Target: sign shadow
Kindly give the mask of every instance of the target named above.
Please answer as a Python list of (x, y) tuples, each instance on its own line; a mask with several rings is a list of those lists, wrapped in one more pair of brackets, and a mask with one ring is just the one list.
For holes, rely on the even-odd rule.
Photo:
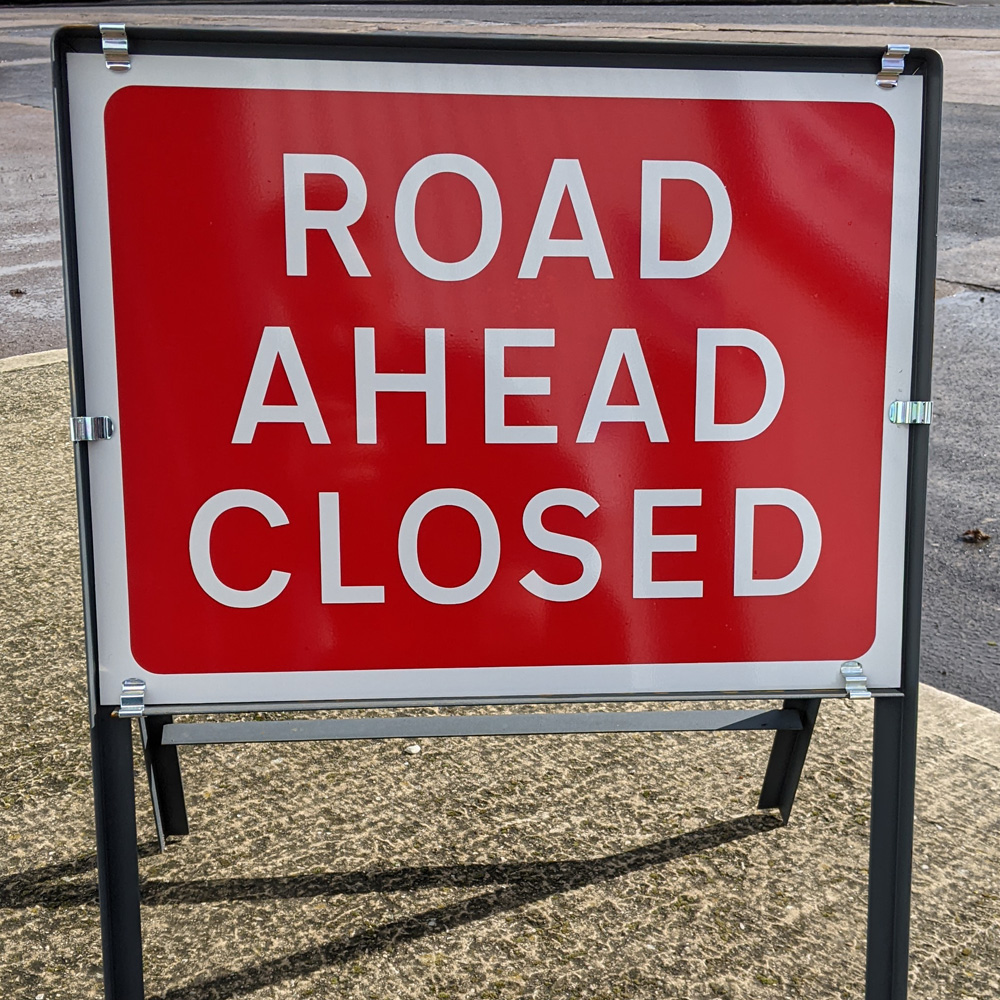
[(326, 967), (346, 963), (391, 946), (454, 930), (479, 920), (582, 887), (604, 882), (781, 827), (781, 820), (772, 814), (743, 816), (604, 857), (580, 860), (420, 867), (364, 872), (275, 878), (206, 880), (186, 883), (144, 882), (141, 890), (144, 905), (217, 902), (417, 890), (436, 887), (473, 888), (501, 885), (473, 898), (433, 908), (298, 951), (155, 995), (148, 1000), (224, 1000), (309, 975)]

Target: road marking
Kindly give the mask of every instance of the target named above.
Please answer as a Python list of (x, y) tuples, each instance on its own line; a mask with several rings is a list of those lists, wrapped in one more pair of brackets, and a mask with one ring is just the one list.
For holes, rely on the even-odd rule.
[(62, 259), (53, 260), (6, 266), (8, 267), (0, 267), (0, 277), (7, 276), (35, 269), (62, 267)]
[(22, 250), (27, 247), (60, 242), (62, 236), (57, 232), (49, 233), (30, 233), (17, 235), (9, 237), (0, 245), (0, 253)]
[(37, 57), (35, 58), (28, 58), (12, 60), (0, 60), (0, 68), (6, 67), (49, 64), (51, 60), (49, 58)]

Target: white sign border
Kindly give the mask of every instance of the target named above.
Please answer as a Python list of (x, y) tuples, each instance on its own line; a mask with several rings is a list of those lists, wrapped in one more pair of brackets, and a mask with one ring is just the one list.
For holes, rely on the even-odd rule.
[[(860, 103), (879, 105), (888, 113), (895, 127), (894, 167), (875, 640), (861, 660), (871, 689), (896, 689), (901, 683), (908, 432), (888, 422), (889, 402), (910, 397), (915, 299), (923, 91), (921, 77), (903, 77), (892, 91), (876, 88), (873, 75), (848, 73), (514, 65), (405, 62), (405, 51), (393, 62), (143, 55), (134, 58), (129, 72), (109, 72), (102, 54), (67, 53), (71, 153), (75, 202), (82, 336), (88, 412), (118, 418), (104, 114), (107, 102), (120, 88), (139, 86), (556, 96), (570, 96)], [(226, 673), (162, 675), (144, 670), (133, 659), (130, 644), (120, 442), (117, 437), (89, 448), (100, 703), (116, 705), (126, 677), (146, 681), (146, 704), (186, 707), (384, 700), (392, 702), (470, 699), (629, 696), (759, 696), (778, 693), (843, 691), (840, 660), (673, 664), (634, 664)]]

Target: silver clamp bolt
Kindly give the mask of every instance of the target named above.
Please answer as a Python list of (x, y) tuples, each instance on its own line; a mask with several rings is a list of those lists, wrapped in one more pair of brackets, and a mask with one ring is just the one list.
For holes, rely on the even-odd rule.
[(872, 694), (867, 687), (867, 678), (863, 673), (863, 665), (858, 661), (845, 661), (841, 667), (841, 673), (845, 680), (846, 691), (850, 699), (864, 699), (871, 698)]
[(122, 681), (118, 716), (126, 718), (144, 716), (144, 703), (146, 687), (145, 681), (137, 678), (129, 678)]
[(131, 59), (128, 48), (128, 41), (124, 24), (114, 23), (101, 23), (99, 27), (102, 43), (102, 52), (105, 58), (106, 66), (109, 70), (120, 72), (128, 71), (131, 67)]
[(898, 400), (890, 403), (889, 414), (889, 422), (902, 425), (931, 424), (933, 405), (932, 401), (902, 401)]
[(886, 46), (881, 62), (881, 71), (877, 74), (875, 82), (878, 87), (886, 90), (895, 88), (904, 69), (905, 58), (910, 52), (909, 44), (893, 43)]
[(112, 419), (106, 416), (92, 417), (88, 416), (70, 417), (70, 440), (75, 443), (109, 439), (113, 436), (115, 428)]

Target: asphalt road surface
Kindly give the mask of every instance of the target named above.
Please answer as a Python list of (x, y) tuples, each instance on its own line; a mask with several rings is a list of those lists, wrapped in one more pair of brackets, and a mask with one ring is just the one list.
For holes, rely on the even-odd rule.
[[(740, 25), (771, 30), (759, 40), (800, 39), (803, 25), (843, 29), (886, 29), (861, 40), (874, 45), (887, 38), (947, 46), (953, 67), (977, 62), (985, 90), (979, 95), (974, 86), (944, 106), (939, 241), (939, 291), (935, 361), (935, 401), (927, 529), (922, 676), (929, 683), (1000, 712), (1000, 449), (996, 434), (997, 387), (1000, 382), (1000, 48), (1000, 5), (987, 2), (950, 6), (923, 3), (903, 6), (535, 6), (375, 5), (247, 5), (104, 8), (0, 8), (0, 210), (0, 357), (64, 346), (50, 110), (52, 106), (47, 45), (52, 28), (61, 23), (90, 23), (111, 18), (138, 21), (146, 17), (261, 24), (278, 13), (288, 24), (339, 17), (380, 27), (425, 22), (428, 30), (502, 26), (629, 25), (726, 27), (719, 40), (735, 36)], [(962, 543), (960, 533), (976, 527), (995, 536), (993, 542), (977, 545)]]

